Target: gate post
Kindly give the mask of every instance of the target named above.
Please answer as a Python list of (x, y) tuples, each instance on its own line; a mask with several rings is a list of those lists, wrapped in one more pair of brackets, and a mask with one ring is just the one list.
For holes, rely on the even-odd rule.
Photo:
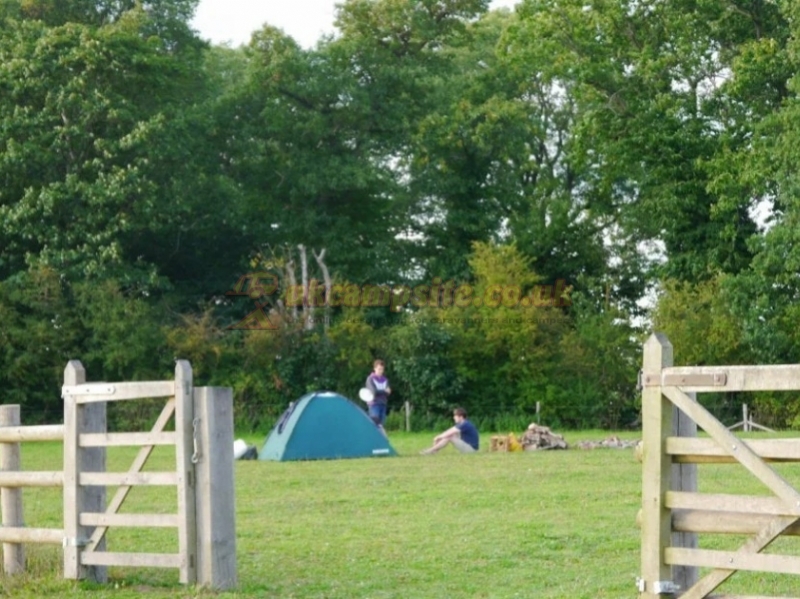
[[(2, 526), (15, 527), (24, 527), (22, 489), (2, 487), (0, 491), (0, 511), (2, 511)], [(14, 575), (25, 571), (25, 560), (24, 545), (20, 543), (3, 543), (3, 558), (4, 572), (8, 575)], [(20, 443), (0, 443), (0, 471), (20, 471)], [(21, 425), (20, 405), (0, 405), (0, 427), (17, 427)]]
[[(107, 582), (107, 568), (103, 566), (82, 566), (80, 559), (80, 551), (91, 535), (92, 528), (80, 525), (80, 513), (101, 513), (105, 511), (106, 497), (106, 486), (84, 486), (80, 484), (81, 472), (106, 472), (106, 449), (102, 447), (82, 448), (79, 443), (81, 433), (107, 433), (106, 405), (104, 401), (79, 404), (75, 394), (62, 393), (64, 404), (63, 488), (64, 512), (64, 578), (69, 579), (89, 579), (96, 582)], [(86, 371), (79, 360), (69, 360), (64, 372), (64, 386), (80, 385), (86, 383)], [(96, 550), (103, 550), (105, 541), (103, 540)]]
[(185, 360), (176, 360), (174, 389), (176, 404), (175, 409), (176, 451), (176, 468), (178, 480), (178, 511), (180, 522), (178, 535), (179, 551), (181, 557), (180, 582), (184, 584), (194, 584), (196, 580), (196, 514), (195, 491), (195, 462), (198, 457), (196, 445), (196, 438), (193, 396), (193, 373), (190, 363)]
[(231, 388), (211, 387), (201, 387), (194, 390), (194, 412), (199, 428), (198, 459), (195, 465), (196, 480), (197, 554), (197, 583), (218, 590), (230, 590), (237, 586), (237, 577), (234, 485), (233, 426), (233, 397)]
[(671, 513), (664, 505), (665, 493), (670, 487), (672, 473), (670, 457), (666, 453), (666, 440), (673, 430), (673, 411), (671, 402), (662, 394), (661, 381), (662, 369), (673, 365), (673, 348), (664, 334), (656, 333), (649, 337), (644, 346), (643, 364), (642, 417), (643, 428), (642, 437), (643, 468), (641, 546), (641, 577), (639, 583), (640, 599), (659, 599), (671, 585), (671, 567), (665, 563), (665, 549), (669, 546), (671, 533)]

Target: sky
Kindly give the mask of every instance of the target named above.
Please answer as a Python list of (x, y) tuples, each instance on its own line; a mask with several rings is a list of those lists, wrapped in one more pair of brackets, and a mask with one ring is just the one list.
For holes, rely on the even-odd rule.
[[(192, 25), (202, 37), (216, 44), (228, 43), (234, 47), (247, 43), (252, 32), (258, 29), (265, 23), (279, 27), (304, 47), (311, 48), (324, 33), (333, 33), (334, 9), (337, 0), (200, 0)], [(493, 0), (490, 8), (513, 7), (517, 0)]]

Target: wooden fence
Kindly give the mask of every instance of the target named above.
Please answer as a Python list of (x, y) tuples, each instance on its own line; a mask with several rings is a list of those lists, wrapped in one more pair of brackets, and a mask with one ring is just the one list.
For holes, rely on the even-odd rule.
[[(19, 406), (0, 406), (0, 506), (3, 526), (0, 530), (6, 574), (25, 571), (24, 543), (55, 543), (63, 545), (65, 578), (106, 581), (108, 566), (178, 568), (181, 583), (201, 585), (223, 590), (237, 585), (235, 539), (232, 391), (227, 388), (193, 387), (191, 364), (185, 361), (177, 361), (174, 380), (146, 382), (86, 383), (85, 371), (79, 361), (72, 361), (66, 366), (62, 394), (64, 402), (64, 425), (21, 427)], [(107, 552), (105, 536), (109, 527), (170, 527), (177, 531), (178, 553)], [(24, 527), (21, 488), (29, 486), (63, 486), (63, 529), (41, 529)], [(109, 401), (128, 401), (145, 398), (164, 398), (165, 405), (150, 432), (107, 432), (106, 407)], [(119, 513), (132, 487), (154, 485), (177, 488), (176, 514)], [(20, 442), (63, 440), (63, 472), (20, 472)], [(106, 448), (117, 446), (140, 447), (128, 471), (106, 472)], [(176, 469), (166, 472), (142, 471), (155, 446), (175, 447)], [(106, 489), (109, 485), (118, 488), (106, 506)], [(175, 430), (165, 430), (172, 420)]]
[[(777, 390), (800, 391), (800, 365), (673, 367), (672, 346), (664, 335), (654, 334), (645, 342), (642, 378), (643, 439), (641, 453), (643, 464), (642, 506), (640, 514), (641, 538), (641, 576), (638, 580), (639, 599), (674, 596), (684, 599), (698, 599), (707, 597), (738, 570), (800, 574), (800, 557), (760, 553), (779, 536), (800, 534), (800, 493), (781, 476), (768, 462), (800, 462), (800, 439), (741, 440), (696, 401), (695, 394), (706, 392)], [(697, 465), (706, 463), (740, 464), (771, 491), (772, 496), (744, 496), (728, 494), (703, 494), (697, 492)], [(747, 540), (735, 551), (722, 551), (697, 548), (700, 533), (747, 535)], [(710, 438), (696, 438), (698, 425)], [(711, 568), (705, 576), (699, 577), (699, 567)], [(748, 599), (770, 599), (762, 595)]]

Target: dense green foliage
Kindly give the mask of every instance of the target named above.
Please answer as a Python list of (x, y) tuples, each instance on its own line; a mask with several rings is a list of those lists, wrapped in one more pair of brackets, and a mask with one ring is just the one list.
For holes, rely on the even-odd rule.
[[(198, 383), (234, 387), (238, 423), (263, 430), (298, 394), (326, 387), (354, 397), (376, 357), (387, 360), (395, 415), (408, 400), (417, 426), (438, 426), (458, 403), (486, 425), (532, 420), (538, 402), (545, 424), (569, 427), (621, 427), (638, 421), (636, 378), (644, 336), (655, 327), (673, 339), (677, 364), (780, 363), (800, 360), (797, 168), (800, 126), (796, 6), (792, 3), (523, 0), (514, 11), (487, 11), (487, 0), (345, 0), (337, 10), (338, 35), (305, 50), (280, 30), (265, 24), (243, 48), (209, 47), (188, 25), (197, 1), (0, 0), (0, 378), (5, 402), (21, 403), (26, 420), (53, 421), (60, 411), (59, 384), (65, 361), (79, 357), (93, 380), (165, 378), (175, 357), (191, 359)], [(752, 402), (758, 420), (778, 428), (800, 423), (800, 399), (763, 393)], [(720, 416), (735, 418), (743, 397), (711, 397)]]

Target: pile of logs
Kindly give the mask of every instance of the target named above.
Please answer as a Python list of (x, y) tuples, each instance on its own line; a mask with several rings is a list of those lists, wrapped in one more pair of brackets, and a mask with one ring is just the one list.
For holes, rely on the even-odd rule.
[(568, 445), (563, 436), (552, 432), (549, 427), (539, 425), (535, 423), (531, 423), (519, 441), (524, 450), (538, 450), (567, 449)]

